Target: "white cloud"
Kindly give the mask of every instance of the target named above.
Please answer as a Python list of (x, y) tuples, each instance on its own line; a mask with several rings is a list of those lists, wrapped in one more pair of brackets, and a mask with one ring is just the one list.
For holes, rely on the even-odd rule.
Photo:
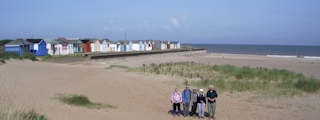
[(187, 16), (185, 15), (180, 16), (182, 17), (177, 18), (173, 18), (170, 20), (170, 24), (171, 22), (175, 27), (179, 28), (177, 27), (180, 27), (181, 23), (185, 23), (183, 22), (185, 21)]
[(148, 21), (146, 20), (144, 20), (144, 26), (148, 26)]
[(162, 25), (162, 28), (165, 29), (170, 29), (170, 26), (168, 25)]
[(180, 21), (183, 22), (185, 21), (186, 17), (186, 15), (182, 15), (180, 18)]
[(107, 31), (111, 31), (111, 28), (109, 27), (104, 27), (104, 30)]
[(178, 20), (179, 19), (174, 18), (173, 17), (170, 21), (174, 26), (179, 27), (180, 25), (180, 24)]

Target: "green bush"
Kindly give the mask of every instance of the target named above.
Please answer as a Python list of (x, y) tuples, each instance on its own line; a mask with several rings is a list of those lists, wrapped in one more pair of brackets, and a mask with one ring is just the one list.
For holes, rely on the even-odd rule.
[(23, 55), (23, 58), (32, 60), (33, 61), (37, 61), (37, 60), (36, 56), (32, 53), (27, 53)]
[(80, 106), (90, 108), (100, 109), (101, 108), (116, 108), (116, 106), (107, 104), (99, 103), (95, 103), (90, 101), (87, 97), (83, 95), (67, 94), (58, 94), (54, 97), (60, 101), (69, 105)]
[(73, 96), (69, 98), (65, 99), (65, 102), (68, 104), (76, 105), (83, 106), (91, 104), (91, 103), (87, 97), (82, 95), (77, 96), (76, 94), (75, 96)]

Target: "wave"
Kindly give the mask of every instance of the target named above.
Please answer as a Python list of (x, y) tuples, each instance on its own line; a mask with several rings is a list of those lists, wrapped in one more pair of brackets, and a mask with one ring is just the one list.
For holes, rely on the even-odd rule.
[(315, 59), (320, 59), (320, 56), (308, 56), (294, 55), (265, 55), (268, 57), (277, 57), (290, 58), (302, 58)]
[(304, 56), (304, 58), (315, 59), (320, 59), (320, 56)]
[(292, 58), (297, 58), (299, 56), (295, 55), (265, 55), (268, 57), (279, 57)]

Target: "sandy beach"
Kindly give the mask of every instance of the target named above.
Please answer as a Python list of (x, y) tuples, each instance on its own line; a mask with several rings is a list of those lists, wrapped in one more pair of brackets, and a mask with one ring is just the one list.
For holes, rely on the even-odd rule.
[[(200, 52), (200, 55), (193, 52), (183, 53), (176, 53), (119, 58), (94, 60), (90, 62), (85, 61), (65, 62), (49, 62), (39, 61), (35, 62), (27, 60), (22, 61), (18, 60), (10, 60), (5, 64), (0, 64), (0, 106), (2, 111), (12, 112), (16, 110), (31, 109), (35, 109), (38, 113), (43, 114), (50, 120), (122, 120), (126, 119), (141, 120), (158, 120), (181, 119), (188, 120), (199, 119), (190, 117), (185, 118), (181, 117), (174, 117), (167, 112), (172, 109), (170, 101), (170, 96), (174, 88), (178, 86), (182, 92), (183, 87), (182, 83), (184, 79), (178, 77), (129, 72), (119, 68), (114, 68), (110, 70), (103, 69), (111, 65), (123, 65), (131, 67), (140, 67), (144, 64), (185, 61), (191, 61), (205, 63), (212, 65), (216, 65), (229, 64), (239, 66), (261, 67), (281, 69), (285, 69), (304, 74), (309, 77), (313, 76), (320, 79), (320, 59), (292, 58), (285, 58), (249, 55), (221, 54)], [(316, 120), (320, 118), (320, 92), (312, 94), (307, 94), (291, 97), (285, 97), (269, 99), (265, 98), (252, 101), (248, 100), (242, 93), (220, 93), (217, 101), (216, 120), (276, 120), (280, 119), (309, 120)], [(64, 104), (52, 98), (58, 93), (62, 93), (81, 94), (87, 96), (91, 101), (117, 105), (116, 109), (91, 109)], [(219, 85), (214, 87), (219, 90)]]

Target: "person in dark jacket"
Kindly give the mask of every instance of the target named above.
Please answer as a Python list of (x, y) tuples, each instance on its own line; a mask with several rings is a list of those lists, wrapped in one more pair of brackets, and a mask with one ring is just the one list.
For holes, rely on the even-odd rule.
[(216, 100), (218, 96), (217, 92), (214, 90), (214, 86), (212, 84), (211, 86), (210, 84), (209, 89), (206, 95), (206, 96), (208, 100), (208, 109), (209, 117), (208, 115), (209, 119), (211, 117), (213, 119), (215, 119), (214, 115), (215, 115), (216, 104)]
[(199, 93), (197, 97), (197, 102), (198, 110), (198, 114), (199, 118), (202, 117), (200, 118), (204, 118), (204, 111), (206, 106), (206, 102), (205, 95), (203, 93), (203, 89), (201, 89), (200, 88)]
[(184, 117), (188, 116), (189, 115), (189, 111), (191, 96), (191, 89), (190, 91), (188, 84), (185, 89), (184, 91), (183, 89), (182, 95), (182, 99), (183, 109), (183, 113)]

